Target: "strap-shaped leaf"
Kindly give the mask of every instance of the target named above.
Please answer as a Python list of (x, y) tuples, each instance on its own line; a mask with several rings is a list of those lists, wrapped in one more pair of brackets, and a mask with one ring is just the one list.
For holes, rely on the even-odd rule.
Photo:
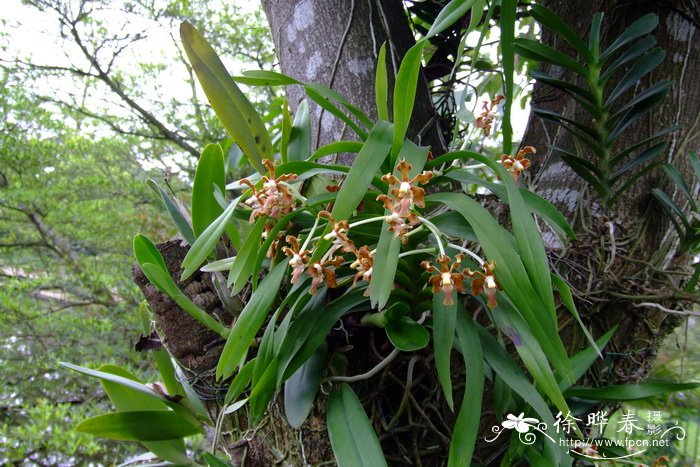
[(568, 24), (552, 11), (541, 5), (533, 4), (531, 8), (532, 16), (540, 23), (556, 33), (572, 45), (581, 56), (589, 63), (593, 63), (593, 56), (587, 45), (579, 36)]
[(109, 439), (124, 441), (138, 441), (142, 442), (172, 440), (202, 433), (203, 431), (199, 425), (175, 412), (154, 410), (150, 411), (124, 411), (100, 415), (83, 421), (76, 427), (77, 431)]
[(512, 150), (512, 139), (513, 133), (511, 121), (511, 111), (513, 102), (515, 65), (514, 60), (515, 53), (513, 45), (515, 37), (515, 24), (518, 1), (514, 0), (501, 0), (500, 37), (500, 45), (501, 51), (504, 82), (504, 92), (505, 98), (501, 128), (503, 139), (503, 153), (510, 154)]
[(192, 226), (195, 236), (200, 236), (212, 222), (216, 220), (224, 210), (216, 200), (214, 196), (215, 186), (223, 192), (225, 188), (225, 178), (224, 155), (221, 146), (215, 143), (206, 146), (198, 161), (193, 184), (191, 205), (192, 219)]
[(405, 54), (398, 71), (394, 87), (393, 112), (394, 123), (393, 136), (393, 141), (391, 151), (392, 155), (396, 156), (399, 152), (402, 144), (403, 144), (414, 107), (418, 79), (420, 72), (423, 48), (428, 41), (420, 41), (410, 48)]
[(657, 42), (656, 38), (652, 36), (648, 36), (641, 39), (623, 54), (614, 62), (610, 66), (606, 67), (604, 72), (600, 75), (599, 82), (600, 85), (605, 85), (611, 76), (622, 66), (639, 57), (651, 49)]
[(311, 156), (312, 140), (310, 124), (309, 108), (306, 100), (302, 100), (298, 107), (290, 132), (289, 140), (287, 150), (287, 161), (302, 161), (307, 159)]
[(626, 192), (631, 186), (648, 173), (660, 165), (662, 161), (656, 161), (647, 165), (639, 171), (634, 175), (625, 181), (623, 185), (610, 197), (609, 205), (614, 204), (620, 196)]
[(355, 141), (337, 141), (321, 147), (316, 150), (309, 160), (314, 161), (322, 157), (329, 155), (348, 152), (351, 153), (358, 153), (362, 149), (363, 143)]
[(671, 87), (672, 83), (670, 80), (662, 80), (640, 93), (614, 113), (608, 120), (608, 126), (611, 127), (617, 119), (621, 117), (632, 108), (640, 106), (651, 109), (650, 107), (643, 102), (647, 101), (658, 102), (665, 97)]
[(658, 18), (655, 14), (651, 13), (638, 19), (625, 30), (601, 55), (599, 60), (601, 64), (605, 61), (622, 47), (634, 40), (654, 30), (658, 24)]
[(331, 329), (342, 316), (361, 304), (366, 302), (363, 289), (356, 288), (327, 304), (322, 300), (314, 301), (292, 322), (286, 335), (280, 347), (280, 361), (277, 380), (278, 384), (288, 379), (302, 364), (306, 362), (326, 338)]
[(697, 204), (695, 201), (695, 197), (690, 193), (690, 189), (686, 183), (678, 169), (673, 166), (667, 163), (664, 167), (664, 171), (668, 177), (673, 181), (686, 198), (692, 207), (694, 211), (698, 210)]
[(594, 95), (588, 90), (569, 82), (553, 78), (542, 72), (538, 71), (533, 71), (531, 74), (532, 78), (573, 95), (579, 96), (591, 105), (591, 104), (595, 104), (596, 100)]
[(192, 245), (195, 240), (191, 225), (184, 216), (177, 201), (172, 199), (169, 194), (164, 191), (156, 182), (149, 178), (146, 183), (160, 198), (164, 205), (171, 219), (180, 233), (188, 244)]
[(312, 408), (317, 393), (320, 388), (321, 378), (325, 370), (326, 356), (326, 345), (321, 345), (303, 365), (285, 382), (284, 389), (284, 405), (285, 415), (289, 424), (295, 429), (299, 429), (306, 419)]
[(514, 49), (516, 53), (526, 58), (561, 66), (575, 72), (581, 76), (587, 76), (588, 72), (578, 61), (554, 49), (534, 40), (522, 38), (517, 38), (514, 43)]
[(345, 123), (349, 128), (353, 130), (358, 137), (363, 140), (367, 139), (367, 134), (365, 130), (361, 128), (358, 124), (337, 106), (331, 102), (330, 98), (321, 93), (318, 86), (310, 84), (306, 84), (304, 87), (306, 94), (317, 104), (325, 110)]
[(464, 359), (465, 369), (465, 391), (454, 426), (449, 452), (448, 467), (470, 466), (476, 440), (479, 430), (484, 383), (484, 372), (483, 355), (478, 333), (471, 317), (461, 306), (457, 315), (457, 329), (459, 348)]
[[(601, 351), (607, 344), (616, 331), (618, 327), (615, 326), (609, 330), (595, 342), (595, 346), (590, 346), (574, 355), (570, 359), (574, 376), (573, 380), (576, 381), (582, 377), (599, 357)], [(565, 381), (561, 380), (559, 384), (562, 391), (564, 391), (572, 385)]]
[(628, 89), (639, 82), (641, 78), (645, 76), (661, 64), (666, 55), (662, 48), (656, 47), (639, 58), (633, 66), (623, 77), (611, 93), (605, 103), (605, 108), (610, 109), (612, 104), (618, 98)]
[(695, 173), (695, 177), (699, 182), (700, 180), (700, 161), (696, 152), (690, 152), (689, 157), (690, 161)]
[(618, 124), (611, 132), (605, 144), (613, 144), (619, 136), (631, 125), (638, 119), (646, 114), (662, 102), (665, 97), (666, 93), (658, 93), (645, 100), (641, 101), (631, 108), (625, 116), (621, 118)]
[(432, 23), (432, 25), (423, 39), (428, 39), (438, 34), (451, 26), (461, 18), (462, 18), (475, 2), (475, 0), (452, 0), (443, 8)]
[(438, 375), (438, 379), (450, 409), (454, 410), (451, 375), (451, 353), (455, 334), (457, 314), (459, 312), (464, 312), (456, 303), (449, 305), (444, 305), (444, 293), (435, 293), (433, 297), (433, 342), (435, 361), (435, 366)]
[(329, 436), (338, 467), (379, 467), (387, 465), (376, 434), (359, 400), (348, 384), (343, 383), (340, 387), (332, 392), (328, 401), (327, 422)]
[(338, 193), (332, 212), (333, 218), (338, 221), (348, 219), (358, 205), (372, 180), (388, 153), (391, 146), (392, 136), (392, 125), (386, 122), (378, 121), (371, 131), (363, 147), (358, 154), (351, 168)]
[(212, 107), (226, 129), (240, 147), (253, 166), (261, 173), (266, 172), (261, 159), (273, 159), (272, 143), (268, 132), (264, 125), (260, 116), (249, 101), (236, 85), (212, 47), (200, 33), (190, 23), (182, 22), (180, 29), (181, 39), (189, 60), (206, 95)]
[[(601, 359), (603, 358), (602, 354), (596, 342), (583, 322), (577, 310), (569, 285), (560, 277), (556, 273), (551, 273), (552, 281), (558, 292), (561, 300), (564, 305), (574, 317), (579, 325), (579, 326), (586, 337)], [(577, 380), (575, 373), (573, 381)]]
[(635, 150), (647, 145), (650, 142), (659, 137), (664, 136), (673, 132), (679, 129), (681, 127), (679, 125), (675, 125), (663, 129), (652, 135), (647, 138), (640, 140), (636, 142), (631, 146), (625, 149), (619, 153), (614, 155), (611, 159), (611, 166), (615, 166), (619, 163), (624, 160)]
[(592, 141), (598, 142), (597, 141), (599, 134), (596, 130), (588, 126), (550, 110), (542, 107), (536, 107), (532, 110), (540, 117), (555, 121), (561, 124), (565, 123), (574, 127), (580, 130), (590, 137)]
[(595, 165), (591, 162), (573, 153), (556, 146), (552, 146), (549, 148), (553, 151), (560, 153), (562, 157), (566, 156), (567, 160), (567, 163), (571, 162), (575, 162), (576, 164), (580, 165), (590, 172), (598, 177), (602, 175), (600, 168)]
[(616, 401), (639, 400), (675, 392), (690, 390), (694, 390), (700, 387), (700, 383), (696, 382), (683, 383), (679, 383), (667, 381), (648, 381), (644, 383), (633, 385), (622, 385), (610, 386), (599, 388), (577, 387), (572, 388), (566, 391), (567, 397), (576, 397), (589, 400)]
[(228, 286), (233, 288), (231, 294), (237, 294), (242, 290), (252, 273), (255, 263), (255, 259), (259, 251), (264, 226), (266, 219), (262, 218), (257, 220), (245, 239), (231, 267), (228, 277)]
[(580, 163), (585, 160), (579, 158), (575, 158), (564, 154), (559, 157), (565, 162), (580, 176), (594, 188), (598, 194), (602, 195), (607, 191), (600, 179), (588, 169), (587, 165)]
[(657, 143), (634, 157), (610, 176), (610, 185), (614, 184), (618, 179), (628, 172), (656, 158), (664, 152), (668, 144), (665, 140), (661, 142)]
[(235, 369), (247, 351), (249, 346), (262, 324), (279, 292), (279, 287), (288, 265), (285, 260), (274, 267), (268, 274), (255, 292), (254, 292), (235, 323), (228, 337), (217, 366), (216, 373), (217, 379), (225, 379), (232, 375)]
[(216, 244), (226, 229), (228, 223), (231, 218), (238, 203), (239, 197), (230, 203), (228, 207), (201, 233), (192, 246), (185, 257), (182, 264), (183, 271), (181, 280), (186, 280), (193, 272), (197, 270), (215, 248)]
[(594, 15), (593, 19), (589, 33), (589, 42), (588, 46), (593, 55), (595, 60), (597, 61), (599, 56), (600, 42), (600, 34), (601, 26), (604, 15), (602, 12), (599, 12)]
[(378, 118), (381, 120), (389, 121), (388, 100), (388, 82), (386, 56), (386, 41), (380, 48), (376, 65), (375, 80), (375, 98)]

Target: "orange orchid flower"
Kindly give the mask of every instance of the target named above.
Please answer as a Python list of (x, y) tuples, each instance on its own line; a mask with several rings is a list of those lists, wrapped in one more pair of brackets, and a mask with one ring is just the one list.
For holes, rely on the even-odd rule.
[(491, 261), (489, 262), (485, 262), (482, 266), (483, 272), (479, 271), (472, 271), (468, 269), (463, 272), (466, 277), (474, 277), (471, 284), (472, 288), (472, 294), (476, 296), (484, 292), (488, 298), (488, 306), (493, 309), (497, 304), (496, 299), (497, 291), (502, 289), (500, 283), (496, 278), (494, 272), (496, 265), (495, 261)]
[(427, 272), (438, 273), (430, 277), (429, 282), (431, 284), (433, 293), (437, 293), (441, 290), (446, 294), (443, 302), (446, 306), (454, 304), (453, 295), (453, 291), (464, 292), (464, 275), (454, 271), (461, 266), (464, 255), (460, 254), (455, 257), (455, 259), (450, 266), (451, 261), (448, 255), (440, 255), (435, 262), (441, 266), (439, 268), (430, 264), (428, 261), (424, 261), (420, 264)]

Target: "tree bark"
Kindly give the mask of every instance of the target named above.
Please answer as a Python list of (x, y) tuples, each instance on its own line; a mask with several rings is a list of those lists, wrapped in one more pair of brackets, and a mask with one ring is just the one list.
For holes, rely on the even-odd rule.
[[(609, 215), (603, 213), (592, 190), (548, 147), (555, 146), (573, 150), (572, 136), (560, 127), (546, 123), (531, 113), (523, 144), (537, 147), (543, 155), (534, 164), (532, 189), (551, 201), (573, 222), (578, 238), (569, 248), (561, 249), (552, 233), (545, 234), (551, 248), (552, 265), (578, 290), (578, 310), (597, 336), (616, 325), (618, 329), (609, 347), (609, 355), (617, 354), (598, 366), (598, 374), (588, 376), (588, 383), (608, 384), (636, 382), (648, 374), (662, 339), (681, 322), (681, 317), (638, 304), (658, 301), (668, 309), (683, 308), (683, 300), (668, 292), (680, 285), (677, 280), (671, 281), (662, 271), (687, 267), (691, 258), (677, 256), (677, 238), (666, 214), (651, 196), (651, 189), (657, 186), (672, 194), (678, 195), (659, 169), (652, 171), (637, 182), (623, 195)], [(668, 126), (681, 125), (681, 129), (671, 135), (669, 148), (664, 157), (685, 175), (686, 180), (693, 180), (687, 154), (700, 148), (700, 120), (696, 105), (700, 100), (700, 83), (690, 78), (700, 67), (700, 43), (697, 39), (700, 25), (700, 7), (695, 3), (679, 1), (652, 2), (644, 1), (620, 1), (566, 2), (550, 1), (545, 3), (574, 28), (580, 36), (585, 37), (594, 12), (604, 12), (602, 44), (607, 45), (635, 20), (649, 12), (659, 15), (659, 28), (653, 33), (666, 53), (664, 63), (627, 94), (630, 98), (665, 77), (674, 81), (672, 90), (663, 103), (624, 134), (621, 143), (626, 147)], [(580, 121), (584, 114), (573, 100), (550, 87), (536, 83), (531, 105), (546, 108)], [(562, 337), (571, 352), (585, 346), (585, 340), (576, 324), (562, 316)], [(545, 29), (541, 41), (554, 48), (567, 50), (567, 44)], [(554, 66), (544, 66), (544, 72), (571, 80), (571, 75)]]
[[(389, 89), (393, 88), (393, 80), (402, 57), (415, 42), (407, 22), (402, 2), (398, 0), (338, 0), (331, 3), (312, 0), (291, 1), (283, 0), (263, 0), (262, 3), (267, 16), (282, 72), (305, 82), (322, 84), (331, 87), (369, 115), (372, 120), (377, 120), (374, 89), (375, 68), (379, 49), (383, 43), (387, 42), (387, 67), (390, 80)], [(445, 145), (436, 122), (437, 117), (431, 101), (425, 77), (421, 75), (409, 133), (417, 143), (430, 146), (436, 155), (444, 153)], [(310, 112), (314, 148), (336, 141), (358, 139), (344, 123), (311, 101)], [(289, 103), (293, 112), (306, 96), (300, 86), (290, 86), (287, 90)], [(326, 161), (350, 165), (354, 155), (341, 154)]]

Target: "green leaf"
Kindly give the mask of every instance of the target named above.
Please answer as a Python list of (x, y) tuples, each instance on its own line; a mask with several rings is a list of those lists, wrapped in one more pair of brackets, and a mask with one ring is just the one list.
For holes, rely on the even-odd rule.
[(243, 392), (251, 381), (254, 368), (257, 359), (253, 358), (247, 362), (239, 371), (234, 378), (230, 385), (224, 400), (225, 404), (229, 404), (233, 400), (238, 398)]
[(511, 110), (513, 101), (514, 55), (514, 42), (515, 38), (514, 34), (517, 6), (517, 0), (501, 0), (500, 41), (504, 79), (504, 93), (505, 97), (504, 110), (502, 124), (503, 146), (503, 153), (510, 154), (512, 150), (512, 140), (513, 134), (511, 120)]
[(599, 61), (601, 64), (605, 61), (623, 46), (636, 39), (654, 30), (658, 24), (658, 18), (654, 13), (650, 13), (633, 22), (601, 55)]
[(388, 102), (388, 82), (386, 56), (386, 42), (384, 42), (380, 48), (377, 61), (375, 79), (375, 97), (378, 117), (380, 120), (389, 121)]
[(365, 140), (367, 137), (366, 131), (361, 127), (341, 109), (330, 101), (331, 100), (323, 94), (319, 92), (316, 85), (306, 84), (304, 88), (306, 94), (310, 98), (326, 111), (328, 112), (342, 121), (351, 129), (352, 129), (361, 140)]
[[(493, 318), (499, 329), (511, 339), (519, 356), (533, 378), (538, 387), (562, 413), (568, 413), (569, 409), (545, 354), (542, 349), (541, 343), (536, 340), (522, 317), (514, 307), (506, 300), (499, 300), (498, 306), (492, 314)], [(570, 362), (566, 356), (566, 363), (570, 366)]]
[(599, 80), (600, 85), (605, 85), (609, 79), (620, 67), (641, 56), (654, 46), (657, 42), (653, 36), (647, 36), (636, 43), (615, 61), (610, 66), (606, 67), (605, 71), (601, 76)]
[(534, 40), (522, 38), (519, 38), (514, 40), (514, 51), (523, 57), (539, 61), (548, 63), (566, 68), (576, 73), (581, 76), (588, 76), (588, 71), (578, 61), (554, 49)]
[(533, 4), (531, 8), (532, 15), (537, 21), (546, 26), (563, 38), (576, 49), (577, 52), (589, 63), (593, 63), (593, 57), (590, 50), (585, 43), (573, 29), (569, 25), (553, 12), (547, 8), (537, 4)]
[(567, 81), (556, 79), (551, 77), (540, 71), (534, 71), (530, 73), (532, 78), (573, 95), (578, 96), (585, 100), (589, 105), (588, 109), (592, 110), (591, 104), (595, 104), (595, 97), (589, 90), (576, 85)]
[[(84, 367), (65, 362), (60, 362), (59, 364), (64, 367), (83, 374), (103, 380), (113, 382), (139, 393), (162, 402), (167, 402), (167, 400), (162, 396), (149, 387), (132, 378), (114, 374), (99, 370), (94, 370)], [(109, 366), (111, 369), (113, 366)]]
[(522, 261), (532, 284), (549, 314), (555, 330), (557, 326), (557, 321), (548, 258), (546, 254), (539, 230), (528, 207), (524, 201), (520, 191), (513, 180), (502, 166), (497, 167), (508, 193), (508, 201), (513, 233), (515, 238)]
[(464, 359), (465, 369), (465, 386), (464, 396), (456, 419), (449, 450), (448, 467), (454, 467), (467, 466), (471, 464), (475, 443), (478, 435), (481, 416), (481, 409), (484, 385), (484, 374), (483, 355), (478, 333), (471, 318), (467, 312), (460, 307), (457, 313), (456, 330), (457, 328), (459, 347)]
[(626, 158), (630, 154), (637, 149), (644, 146), (648, 143), (657, 138), (673, 132), (681, 127), (677, 125), (665, 128), (645, 139), (637, 141), (631, 146), (625, 149), (611, 158), (610, 166), (615, 166)]
[(598, 59), (600, 50), (600, 34), (601, 26), (604, 15), (602, 12), (599, 12), (594, 15), (593, 19), (589, 33), (589, 49), (592, 53), (595, 61)]
[(188, 244), (191, 245), (194, 243), (195, 239), (190, 223), (184, 217), (176, 200), (173, 200), (156, 182), (149, 178), (146, 183), (160, 198), (164, 205), (171, 219), (180, 233)]
[(472, 6), (475, 2), (475, 0), (452, 0), (444, 7), (436, 17), (432, 25), (424, 37), (424, 41), (438, 34), (451, 26), (462, 18)]
[[(496, 340), (496, 339), (480, 326), (475, 323), (476, 328), (481, 342), (484, 358), (489, 365), (502, 379), (506, 384), (537, 412), (541, 420), (547, 424), (549, 434), (556, 439), (558, 438), (554, 428), (555, 420), (551, 413), (547, 404), (540, 394), (540, 392), (528, 379), (523, 373), (519, 366)], [(560, 453), (559, 450), (554, 453)]]
[(644, 151), (630, 159), (627, 163), (614, 172), (610, 177), (609, 184), (613, 185), (617, 180), (628, 172), (650, 161), (655, 159), (662, 154), (663, 154), (666, 149), (668, 144), (665, 140), (650, 147)]
[(256, 221), (243, 243), (231, 267), (228, 277), (228, 287), (233, 286), (231, 294), (234, 295), (240, 292), (246, 284), (252, 272), (258, 252), (266, 219), (262, 218)]
[(283, 108), (281, 128), (280, 151), (280, 158), (282, 163), (288, 162), (288, 153), (287, 155), (289, 141), (291, 136), (292, 122), (289, 109), (288, 100), (284, 99)]
[(226, 229), (228, 223), (231, 218), (238, 203), (239, 197), (232, 201), (227, 207), (198, 237), (187, 253), (182, 264), (183, 272), (180, 280), (184, 280), (191, 276), (203, 263), (214, 249), (221, 236)]
[(398, 71), (394, 87), (393, 111), (394, 123), (393, 143), (391, 149), (392, 156), (398, 154), (406, 136), (407, 131), (414, 107), (416, 90), (421, 66), (422, 54), (426, 41), (421, 41), (412, 46), (405, 54)]
[[(603, 349), (607, 344), (617, 329), (617, 326), (615, 326), (609, 330), (595, 342), (595, 346), (591, 346), (579, 352), (570, 358), (573, 374), (573, 381), (580, 379), (593, 364), (600, 354), (600, 349)], [(563, 391), (569, 388), (571, 384), (560, 379), (559, 388)]]
[(443, 303), (444, 293), (433, 294), (433, 341), (435, 360), (435, 366), (438, 376), (439, 381), (449, 407), (454, 410), (451, 375), (451, 355), (455, 332), (456, 320), (458, 309), (456, 301), (453, 305), (446, 305)]
[(288, 143), (287, 154), (288, 161), (302, 161), (308, 159), (311, 155), (312, 142), (308, 104), (306, 100), (302, 100), (297, 109), (293, 125), (291, 129), (290, 138)]
[(243, 72), (243, 76), (239, 76), (233, 77), (234, 80), (242, 84), (254, 86), (273, 86), (286, 85), (301, 84), (298, 80), (278, 72), (263, 70), (248, 70)]
[[(98, 371), (66, 363), (60, 363), (60, 365), (87, 375), (99, 378), (116, 411), (153, 410), (166, 410), (168, 404), (172, 404), (147, 386), (143, 385), (134, 375), (119, 367), (112, 365), (102, 365)], [(158, 441), (144, 442), (143, 444), (147, 449), (163, 459), (177, 464), (188, 465), (196, 464), (187, 457), (183, 440), (169, 440), (167, 441)]]
[[(280, 361), (277, 380), (279, 384), (286, 380), (309, 359), (326, 337), (338, 320), (344, 315), (359, 305), (366, 302), (366, 298), (363, 294), (363, 289), (357, 288), (351, 290), (344, 295), (328, 303), (322, 300), (316, 300), (310, 303), (291, 324), (280, 346)], [(321, 296), (320, 292), (317, 297)]]
[(141, 234), (137, 234), (134, 239), (133, 246), (134, 254), (139, 265), (147, 263), (154, 264), (167, 273), (168, 269), (158, 249), (149, 238)]
[(338, 193), (332, 212), (333, 218), (337, 221), (348, 219), (359, 204), (363, 196), (389, 151), (391, 144), (392, 127), (388, 122), (378, 121), (371, 130), (363, 147), (358, 154), (351, 168)]
[(614, 143), (624, 130), (625, 130), (636, 121), (636, 120), (645, 115), (662, 102), (668, 92), (666, 90), (665, 92), (657, 93), (645, 99), (640, 101), (630, 109), (624, 117), (622, 117), (615, 127), (610, 133), (606, 141), (606, 144), (610, 145)]
[[(339, 93), (329, 87), (315, 83), (306, 83), (304, 87), (306, 91), (312, 90), (329, 101), (336, 101), (361, 123), (366, 128), (371, 128), (373, 124), (372, 120), (361, 110), (352, 104)], [(333, 106), (337, 108), (334, 104)]]
[(681, 173), (673, 166), (669, 164), (664, 165), (664, 170), (666, 174), (676, 185), (686, 197), (691, 204), (693, 210), (697, 211), (697, 205), (694, 200), (693, 196)]
[(700, 161), (696, 152), (690, 152), (689, 157), (690, 161), (695, 173), (695, 177), (699, 180), (700, 180)]
[(343, 383), (340, 388), (332, 392), (328, 401), (327, 422), (329, 436), (338, 467), (358, 467), (363, 466), (378, 467), (387, 465), (376, 434), (359, 400), (348, 384)]
[(193, 229), (195, 236), (200, 236), (210, 224), (220, 216), (223, 210), (214, 197), (215, 185), (223, 192), (225, 188), (225, 174), (223, 150), (219, 144), (209, 144), (205, 148), (200, 157), (197, 165), (192, 192), (192, 204), (191, 208)]
[(327, 346), (325, 344), (320, 346), (304, 364), (285, 382), (284, 389), (284, 405), (285, 415), (290, 426), (296, 429), (300, 428), (308, 416), (312, 408), (317, 393), (320, 388), (321, 378), (325, 370)]
[(610, 386), (599, 388), (575, 387), (568, 389), (565, 393), (566, 397), (575, 397), (588, 400), (611, 401), (624, 401), (645, 399), (674, 392), (689, 390), (694, 390), (700, 387), (700, 383), (696, 382), (684, 383), (678, 383), (666, 381), (648, 381), (641, 384), (630, 384)]
[(174, 412), (157, 410), (153, 411), (125, 411), (101, 415), (83, 421), (76, 427), (77, 431), (105, 438), (124, 441), (159, 441), (177, 439), (201, 433), (203, 432), (199, 425), (195, 425), (191, 421)]
[(584, 324), (576, 308), (571, 291), (568, 285), (564, 280), (554, 273), (552, 273), (551, 276), (553, 284), (555, 285), (560, 296), (561, 301), (574, 317), (577, 321), (582, 331), (602, 360), (603, 357), (601, 352), (592, 336)]
[(425, 327), (405, 315), (397, 319), (392, 319), (388, 320), (385, 326), (385, 330), (388, 337), (391, 342), (397, 349), (408, 352), (418, 350), (426, 347), (431, 337)]
[(226, 129), (240, 147), (252, 165), (263, 175), (266, 171), (262, 163), (263, 159), (273, 159), (272, 145), (270, 137), (260, 117), (250, 102), (235, 84), (221, 61), (212, 47), (200, 33), (190, 23), (182, 22), (180, 29), (181, 39), (187, 55), (201, 85), (215, 112)]
[(363, 143), (355, 141), (337, 141), (321, 147), (314, 152), (309, 161), (314, 161), (325, 156), (342, 153), (357, 153), (363, 148)]
[(217, 365), (216, 374), (217, 379), (225, 379), (231, 376), (239, 363), (247, 351), (250, 344), (260, 328), (267, 314), (279, 292), (279, 288), (288, 266), (287, 262), (283, 261), (271, 269), (256, 291), (252, 295), (231, 330)]
[(605, 106), (606, 109), (610, 108), (613, 102), (632, 86), (637, 84), (641, 78), (649, 73), (662, 63), (665, 56), (663, 49), (657, 47), (646, 53), (638, 60), (619, 82), (606, 101)]
[(210, 453), (206, 452), (204, 454), (204, 458), (207, 463), (208, 467), (230, 467), (230, 463), (221, 460), (217, 457)]

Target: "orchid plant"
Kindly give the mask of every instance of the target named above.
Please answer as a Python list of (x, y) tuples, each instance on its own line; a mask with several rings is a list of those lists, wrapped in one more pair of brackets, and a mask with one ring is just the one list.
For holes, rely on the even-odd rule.
[[(181, 439), (202, 431), (201, 424), (210, 424), (218, 440), (223, 419), (245, 408), (249, 428), (259, 425), (275, 395), (284, 390), (285, 413), (292, 428), (302, 426), (322, 383), (330, 388), (326, 425), (337, 462), (342, 465), (386, 465), (380, 443), (364, 409), (349, 383), (371, 377), (402, 353), (429, 352), (445, 401), (457, 413), (449, 451), (449, 465), (469, 465), (477, 437), (485, 379), (498, 380), (510, 388), (520, 417), (509, 416), (502, 426), (523, 431), (531, 419), (547, 423), (550, 440), (566, 436), (553, 430), (553, 412), (570, 413), (567, 390), (593, 362), (612, 333), (595, 341), (585, 329), (591, 347), (570, 358), (558, 334), (556, 297), (582, 325), (566, 282), (551, 271), (539, 231), (549, 227), (565, 243), (575, 238), (571, 227), (553, 205), (519, 183), (537, 149), (529, 146), (495, 160), (473, 151), (456, 151), (436, 156), (406, 138), (425, 39), (418, 42), (402, 61), (394, 86), (393, 121), (374, 121), (331, 89), (270, 71), (253, 71), (232, 79), (210, 45), (196, 29), (185, 22), (180, 31), (187, 56), (215, 112), (257, 172), (225, 186), (224, 151), (217, 143), (205, 148), (194, 179), (191, 224), (164, 191), (158, 191), (189, 249), (182, 265), (182, 280), (199, 270), (227, 273), (227, 282), (219, 291), (222, 304), (246, 290), (251, 293), (230, 327), (197, 307), (178, 287), (154, 242), (139, 234), (133, 243), (137, 262), (148, 279), (202, 325), (226, 340), (215, 370), (215, 378), (228, 388), (217, 420), (211, 420), (197, 397), (169, 361), (160, 366), (167, 384), (148, 387), (123, 370), (108, 366), (96, 371), (68, 364), (70, 368), (101, 378), (118, 411), (86, 421), (79, 429), (99, 435), (139, 441), (162, 460), (192, 465)], [(354, 130), (357, 141), (338, 141), (311, 151), (309, 122), (297, 124), (285, 110), (279, 137), (272, 138), (262, 119), (235, 83), (257, 86), (301, 85), (309, 97)], [(364, 326), (383, 330), (394, 349), (378, 366), (358, 375), (341, 374), (330, 362), (326, 340), (336, 324), (356, 313)], [(469, 194), (474, 185), (482, 185), (510, 207), (508, 219), (497, 219)], [(499, 117), (499, 104), (513, 98), (512, 89), (486, 103), (475, 124), (487, 136)], [(446, 28), (475, 2), (451, 2), (428, 31), (426, 39)], [(453, 346), (464, 361), (465, 393), (458, 402), (453, 395)], [(389, 116), (386, 73), (377, 72), (377, 115)], [(561, 443), (543, 453), (555, 465), (571, 464), (570, 452)], [(349, 167), (319, 162), (324, 156), (355, 152), (354, 164)], [(477, 177), (468, 167), (474, 161), (492, 171), (488, 180)], [(168, 433), (155, 435), (144, 428), (144, 419), (168, 428)], [(223, 258), (217, 244), (232, 245), (236, 255)], [(206, 458), (210, 465), (217, 465), (215, 448)], [(349, 432), (361, 443), (351, 443), (345, 435)], [(505, 350), (506, 341), (514, 344), (512, 354)]]

